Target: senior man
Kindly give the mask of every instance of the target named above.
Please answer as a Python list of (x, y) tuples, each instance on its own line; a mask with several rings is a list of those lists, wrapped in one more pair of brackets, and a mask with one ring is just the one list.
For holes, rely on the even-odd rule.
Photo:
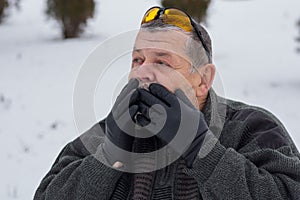
[(132, 56), (132, 66), (128, 83), (121, 92), (108, 116), (78, 138), (66, 145), (59, 155), (51, 169), (42, 181), (35, 194), (35, 199), (193, 199), (300, 199), (300, 158), (299, 153), (283, 125), (270, 113), (263, 109), (219, 97), (212, 88), (216, 68), (212, 63), (212, 51), (210, 37), (203, 27), (196, 23), (185, 13), (177, 9), (153, 7), (146, 12), (134, 45)]

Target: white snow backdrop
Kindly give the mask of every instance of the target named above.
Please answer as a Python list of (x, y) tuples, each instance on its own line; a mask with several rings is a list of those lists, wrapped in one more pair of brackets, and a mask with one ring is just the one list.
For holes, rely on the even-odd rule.
[[(5, 23), (0, 25), (0, 156), (1, 160), (0, 175), (0, 199), (32, 199), (35, 190), (43, 176), (47, 173), (59, 152), (66, 143), (80, 135), (75, 128), (72, 106), (72, 91), (81, 65), (93, 49), (104, 40), (117, 34), (138, 28), (142, 15), (150, 6), (159, 4), (159, 0), (131, 0), (127, 1), (107, 0), (97, 0), (95, 19), (90, 19), (86, 33), (80, 39), (61, 40), (58, 24), (51, 20), (47, 20), (44, 13), (46, 1), (28, 0), (21, 0), (21, 11), (10, 10), (10, 14)], [(266, 108), (276, 115), (285, 125), (296, 144), (300, 147), (299, 123), (300, 119), (300, 54), (295, 51), (298, 45), (294, 39), (300, 35), (300, 27), (296, 27), (296, 21), (300, 19), (300, 0), (294, 0), (285, 1), (279, 0), (243, 1), (215, 0), (211, 3), (208, 13), (207, 27), (213, 39), (214, 61), (223, 81), (226, 97)], [(100, 115), (96, 115), (101, 119), (108, 112), (110, 105), (103, 105)], [(123, 65), (129, 69), (130, 63), (123, 61)]]

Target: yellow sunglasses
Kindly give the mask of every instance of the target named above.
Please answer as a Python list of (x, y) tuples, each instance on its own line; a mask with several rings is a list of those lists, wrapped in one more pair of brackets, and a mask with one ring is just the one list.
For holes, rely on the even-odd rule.
[(208, 61), (211, 62), (210, 57), (209, 49), (208, 48), (204, 41), (204, 40), (200, 31), (191, 17), (186, 13), (176, 8), (169, 8), (151, 7), (145, 14), (142, 20), (141, 25), (159, 19), (161, 19), (163, 23), (176, 26), (188, 32), (193, 32), (193, 30), (195, 31), (204, 48), (208, 58)]

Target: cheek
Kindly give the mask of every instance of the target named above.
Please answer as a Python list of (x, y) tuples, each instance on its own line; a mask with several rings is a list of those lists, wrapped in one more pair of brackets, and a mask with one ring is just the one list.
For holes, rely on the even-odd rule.
[(174, 83), (169, 79), (165, 77), (161, 77), (160, 79), (159, 77), (157, 82), (162, 85), (166, 88), (171, 92), (174, 93), (176, 89), (176, 86), (174, 86)]
[(176, 90), (179, 89), (183, 91), (183, 92), (189, 100), (195, 107), (199, 109), (199, 103), (196, 94), (196, 88), (194, 88), (194, 86), (190, 81), (190, 80), (181, 74), (177, 72), (175, 73), (169, 73), (168, 76), (165, 76), (160, 79), (159, 82), (161, 84), (165, 87), (171, 92), (175, 93)]
[(171, 92), (175, 92), (175, 90), (179, 87), (178, 82), (179, 84), (178, 77), (178, 73), (174, 70), (168, 67), (159, 67), (156, 73), (156, 76), (157, 82), (165, 87)]

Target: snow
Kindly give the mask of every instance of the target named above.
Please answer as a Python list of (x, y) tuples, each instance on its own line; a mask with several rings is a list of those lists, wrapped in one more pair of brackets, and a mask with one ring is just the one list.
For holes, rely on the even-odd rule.
[[(89, 26), (81, 39), (61, 40), (57, 24), (53, 21), (46, 18), (44, 14), (45, 6), (45, 1), (21, 0), (21, 11), (10, 10), (10, 14), (5, 23), (0, 25), (0, 126), (0, 155), (2, 159), (0, 174), (0, 199), (32, 199), (35, 190), (43, 176), (47, 173), (59, 152), (64, 145), (79, 135), (75, 126), (73, 113), (72, 100), (74, 85), (82, 64), (97, 45), (106, 39), (120, 33), (138, 28), (142, 15), (150, 6), (159, 4), (159, 0), (137, 0), (125, 1), (107, 0), (97, 1), (96, 14), (95, 18), (89, 21)], [(296, 144), (300, 148), (300, 138), (298, 124), (300, 117), (300, 107), (298, 103), (300, 96), (300, 54), (295, 53), (298, 45), (294, 40), (300, 33), (296, 23), (300, 18), (298, 10), (300, 4), (299, 0), (281, 1), (277, 0), (247, 1), (227, 1), (213, 1), (210, 6), (207, 27), (213, 39), (214, 51), (214, 61), (225, 90), (226, 97), (263, 107), (275, 114), (285, 125)], [(96, 115), (100, 120), (109, 110), (110, 100), (102, 106), (96, 106), (102, 116)], [(128, 59), (122, 58), (117, 62), (122, 64), (129, 69)], [(110, 84), (106, 84), (107, 88), (116, 87), (113, 79)]]

